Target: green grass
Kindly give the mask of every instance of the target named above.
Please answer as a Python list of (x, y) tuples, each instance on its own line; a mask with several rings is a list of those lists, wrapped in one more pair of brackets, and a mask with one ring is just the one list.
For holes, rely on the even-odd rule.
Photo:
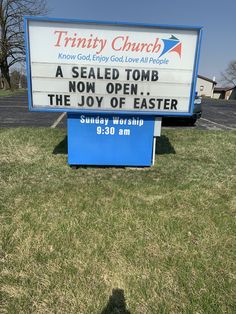
[(22, 94), (26, 92), (26, 89), (9, 90), (6, 90), (0, 89), (0, 97), (7, 97), (15, 95)]
[(65, 130), (27, 129), (0, 129), (0, 165), (1, 253), (1, 313), (129, 313), (136, 314), (155, 313), (236, 313), (236, 275), (236, 203), (235, 166), (236, 132), (221, 132), (189, 130), (165, 130), (158, 144), (155, 166), (144, 170), (116, 168), (80, 168), (74, 172), (67, 164)]

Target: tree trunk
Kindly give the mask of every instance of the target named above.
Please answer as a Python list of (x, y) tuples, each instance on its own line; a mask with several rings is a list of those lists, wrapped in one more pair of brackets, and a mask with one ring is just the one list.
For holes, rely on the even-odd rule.
[(7, 64), (1, 64), (0, 67), (1, 72), (2, 76), (2, 81), (3, 89), (11, 89), (11, 82), (10, 77), (9, 68)]

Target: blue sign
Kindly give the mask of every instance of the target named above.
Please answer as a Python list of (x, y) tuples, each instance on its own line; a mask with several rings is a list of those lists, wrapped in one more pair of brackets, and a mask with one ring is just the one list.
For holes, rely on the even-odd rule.
[(125, 116), (111, 115), (72, 114), (70, 113), (67, 120), (68, 128), (68, 163), (71, 165), (95, 165), (118, 166), (151, 166), (152, 162), (153, 137), (154, 131), (154, 124), (155, 118), (150, 116), (133, 116), (129, 115)]

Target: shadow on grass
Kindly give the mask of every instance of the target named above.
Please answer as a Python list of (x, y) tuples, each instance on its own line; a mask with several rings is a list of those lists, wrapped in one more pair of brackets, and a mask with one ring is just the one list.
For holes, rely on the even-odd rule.
[(67, 146), (68, 140), (66, 135), (63, 140), (54, 148), (53, 153), (53, 154), (57, 155), (58, 154), (67, 154), (68, 150), (67, 151)]
[(112, 294), (109, 298), (109, 300), (107, 304), (103, 310), (102, 310), (101, 314), (131, 314), (131, 312), (127, 309), (126, 304), (124, 293), (124, 290), (120, 289), (114, 289), (112, 290)]
[(156, 143), (156, 147), (155, 154), (159, 155), (166, 154), (174, 154), (176, 153), (174, 148), (170, 142), (168, 137), (164, 135), (160, 136), (162, 137), (157, 137)]

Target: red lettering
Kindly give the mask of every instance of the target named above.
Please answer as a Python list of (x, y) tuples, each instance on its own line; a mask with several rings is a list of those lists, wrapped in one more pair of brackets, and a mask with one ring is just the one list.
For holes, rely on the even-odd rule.
[(157, 42), (159, 42), (159, 38), (156, 38), (156, 40), (153, 46), (152, 52), (155, 53), (159, 52), (161, 48), (161, 44), (159, 43)]
[(148, 44), (147, 47), (146, 51), (149, 52), (151, 52), (151, 50), (150, 50), (153, 46), (153, 44)]
[(58, 34), (57, 41), (55, 45), (55, 46), (60, 47), (61, 46), (60, 41), (61, 43), (61, 39), (63, 34), (66, 35), (67, 35), (68, 32), (64, 31), (56, 31), (58, 30), (54, 31), (54, 34)]
[[(118, 48), (116, 48), (116, 45), (115, 47), (117, 39), (119, 41), (120, 40), (123, 42), (124, 40), (124, 36), (119, 36), (115, 38), (114, 38), (112, 42), (112, 49), (116, 51), (118, 51), (122, 50), (122, 47)], [(118, 45), (119, 45), (119, 43), (118, 41)]]
[(129, 38), (130, 37), (126, 36), (125, 42), (122, 49), (124, 51), (129, 51), (131, 47), (131, 43), (127, 40), (129, 40)]
[(161, 49), (161, 45), (159, 42), (159, 38), (156, 38), (154, 43), (130, 42), (132, 41), (129, 40), (129, 36), (118, 36), (114, 38), (111, 45), (113, 50), (118, 51), (127, 51), (138, 52), (155, 53), (159, 52)]

